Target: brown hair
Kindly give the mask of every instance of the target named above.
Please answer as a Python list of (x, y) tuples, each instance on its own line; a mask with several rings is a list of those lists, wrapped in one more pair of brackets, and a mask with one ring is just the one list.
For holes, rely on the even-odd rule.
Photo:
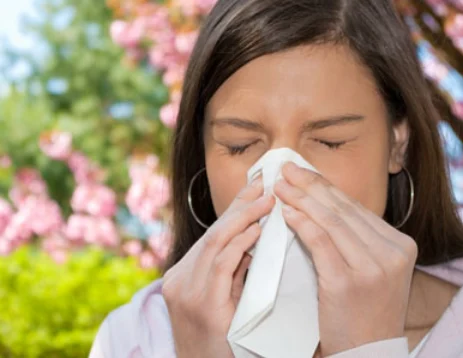
[[(180, 260), (205, 231), (194, 219), (189, 210), (187, 196), (189, 184), (195, 174), (205, 166), (203, 131), (205, 107), (218, 88), (238, 69), (255, 58), (305, 44), (342, 43), (349, 46), (373, 75), (388, 107), (392, 124), (408, 119), (410, 130), (410, 136), (406, 166), (412, 175), (415, 186), (415, 203), (411, 217), (401, 230), (416, 240), (419, 250), (418, 263), (424, 265), (440, 263), (458, 257), (463, 257), (463, 229), (453, 201), (440, 139), (437, 127), (439, 116), (415, 55), (415, 49), (406, 28), (395, 11), (391, 0), (219, 0), (204, 24), (190, 61), (185, 80), (177, 127), (173, 139), (172, 166), (174, 244), (166, 268), (170, 267)], [(384, 219), (392, 224), (397, 223), (405, 216), (409, 203), (409, 184), (403, 172), (390, 178), (388, 203)], [(216, 219), (208, 189), (206, 175), (201, 175), (195, 188), (195, 210), (204, 222), (211, 223)]]

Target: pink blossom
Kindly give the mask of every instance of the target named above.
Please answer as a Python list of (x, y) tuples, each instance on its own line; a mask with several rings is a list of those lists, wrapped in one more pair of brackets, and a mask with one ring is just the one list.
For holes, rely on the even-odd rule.
[(61, 210), (58, 204), (50, 199), (38, 197), (30, 196), (25, 201), (19, 209), (18, 213), (23, 214), (27, 219), (27, 224), (32, 232), (40, 236), (45, 236), (61, 230), (64, 224), (61, 213)]
[(132, 256), (139, 256), (143, 250), (143, 248), (141, 242), (138, 240), (130, 240), (123, 245), (123, 250), (127, 255)]
[(172, 238), (170, 232), (166, 231), (159, 235), (154, 235), (149, 238), (148, 242), (150, 247), (154, 253), (158, 258), (161, 261), (165, 261), (168, 255), (170, 248), (172, 240)]
[(13, 245), (11, 242), (2, 236), (0, 236), (0, 256), (7, 256), (14, 250)]
[(30, 213), (26, 211), (17, 211), (12, 217), (4, 231), (1, 237), (11, 243), (12, 247), (16, 247), (30, 240), (33, 234), (32, 230), (29, 224)]
[(42, 242), (42, 247), (51, 257), (56, 263), (61, 264), (65, 263), (67, 261), (69, 254), (69, 247), (68, 242), (60, 235), (56, 234), (45, 238)]
[(127, 48), (132, 48), (137, 46), (143, 37), (145, 28), (145, 25), (142, 18), (137, 18), (133, 23), (129, 23), (121, 20), (117, 20), (112, 23), (110, 27), (110, 33), (111, 37), (114, 42), (122, 47)]
[(455, 38), (463, 36), (463, 14), (457, 14), (448, 21), (445, 26), (445, 31), (447, 35), (453, 38)]
[(156, 218), (160, 209), (168, 203), (170, 197), (169, 190), (169, 183), (167, 178), (158, 174), (154, 174), (142, 181), (133, 182), (126, 196), (126, 202), (130, 211), (131, 211), (133, 215), (137, 215), (142, 221), (147, 222)]
[(7, 226), (13, 215), (13, 210), (11, 206), (7, 201), (2, 198), (0, 198), (0, 235), (2, 234)]
[(60, 160), (64, 160), (68, 158), (71, 153), (72, 149), (72, 136), (70, 133), (53, 131), (48, 133), (43, 134), (40, 138), (39, 145), (42, 151), (49, 157), (53, 159)]
[(129, 175), (132, 181), (142, 181), (146, 179), (146, 178), (157, 170), (159, 163), (159, 157), (153, 154), (144, 154), (142, 155), (134, 155), (130, 157), (129, 162)]
[(165, 72), (163, 76), (163, 83), (169, 87), (171, 87), (179, 83), (182, 83), (184, 78), (185, 72), (185, 66), (180, 66), (176, 65), (178, 66), (169, 66)]
[(175, 127), (177, 121), (179, 110), (179, 105), (180, 104), (171, 102), (163, 106), (160, 111), (160, 119), (165, 126), (169, 128), (171, 128)]
[(189, 17), (192, 17), (200, 15), (205, 15), (210, 12), (214, 5), (216, 4), (217, 0), (174, 0), (173, 2), (176, 6), (180, 7), (185, 15)]
[(64, 231), (66, 237), (71, 240), (77, 243), (84, 242), (91, 244), (94, 244), (105, 247), (114, 247), (118, 245), (120, 241), (120, 238), (115, 225), (113, 221), (106, 217), (96, 217), (85, 215), (74, 214), (69, 219), (66, 227)]
[(100, 169), (94, 164), (83, 154), (79, 152), (72, 152), (68, 159), (67, 163), (69, 167), (73, 173), (75, 180), (78, 184), (98, 181), (102, 181), (104, 178), (104, 172)]
[(448, 74), (449, 73), (448, 69), (444, 64), (433, 58), (434, 59), (429, 59), (427, 60), (422, 64), (424, 73), (426, 74), (426, 76), (435, 81), (438, 82), (445, 78)]
[(452, 110), (455, 115), (456, 116), (462, 119), (463, 119), (463, 101), (459, 101), (459, 102), (454, 103), (452, 107)]
[(151, 269), (155, 268), (159, 265), (159, 261), (158, 260), (152, 252), (148, 251), (144, 251), (144, 252), (140, 254), (139, 259), (140, 266), (145, 269)]
[(114, 247), (118, 245), (120, 240), (116, 227), (113, 221), (108, 218), (104, 217), (89, 217), (88, 225), (85, 236), (85, 240), (87, 243), (94, 244), (105, 247)]
[(74, 211), (88, 213), (95, 216), (114, 216), (117, 209), (116, 196), (114, 191), (110, 188), (101, 184), (79, 184), (73, 194), (71, 201), (71, 205)]
[(11, 158), (7, 155), (1, 155), (0, 158), (0, 168), (8, 168), (10, 167), (12, 163)]
[(85, 240), (86, 233), (89, 221), (90, 221), (90, 217), (86, 215), (76, 214), (72, 214), (68, 219), (64, 232), (65, 236), (70, 240), (77, 243), (82, 242)]
[(198, 37), (198, 31), (191, 31), (189, 32), (180, 33), (176, 36), (175, 41), (175, 46), (178, 52), (185, 55), (190, 56), (192, 52)]
[(16, 207), (20, 207), (25, 200), (31, 195), (43, 197), (48, 197), (48, 193), (47, 186), (40, 174), (37, 170), (29, 168), (25, 168), (20, 170), (16, 173), (13, 185), (9, 192), (9, 196), (12, 201)]

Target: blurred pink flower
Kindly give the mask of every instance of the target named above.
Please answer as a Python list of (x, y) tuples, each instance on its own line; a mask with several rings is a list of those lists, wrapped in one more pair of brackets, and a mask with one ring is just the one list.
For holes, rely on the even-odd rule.
[(37, 170), (29, 168), (25, 168), (18, 171), (15, 176), (13, 185), (9, 192), (9, 196), (13, 203), (16, 207), (20, 207), (23, 203), (30, 195), (42, 197), (48, 197), (48, 193), (47, 186), (45, 182), (42, 178), (40, 174)]
[(158, 259), (163, 262), (165, 261), (168, 255), (172, 241), (171, 232), (167, 231), (159, 235), (154, 235), (149, 238), (148, 242), (150, 247)]
[(145, 24), (142, 17), (137, 19), (131, 23), (119, 20), (113, 22), (110, 27), (110, 33), (111, 37), (114, 42), (122, 47), (127, 48), (132, 48), (138, 46), (143, 37), (145, 30)]
[(179, 110), (179, 104), (177, 103), (172, 102), (163, 106), (160, 111), (160, 119), (165, 126), (169, 128), (172, 128), (176, 126)]
[(101, 184), (81, 184), (76, 187), (71, 200), (71, 205), (74, 211), (88, 213), (95, 216), (105, 216), (110, 217), (115, 215), (117, 209), (116, 194), (111, 188)]
[(10, 221), (13, 215), (13, 210), (9, 202), (2, 198), (0, 198), (0, 235), (2, 234)]
[(448, 74), (449, 72), (447, 67), (436, 59), (429, 59), (422, 64), (425, 75), (431, 79), (437, 82), (439, 82), (445, 78)]
[(141, 242), (138, 240), (130, 240), (123, 245), (123, 250), (127, 255), (132, 256), (139, 256), (143, 250), (143, 248)]
[(64, 233), (68, 239), (77, 243), (84, 242), (90, 244), (94, 244), (105, 247), (114, 247), (118, 245), (120, 241), (120, 238), (115, 225), (111, 219), (104, 217), (92, 217), (92, 216), (73, 214), (68, 220)]
[(0, 168), (8, 168), (10, 167), (12, 163), (11, 158), (7, 155), (1, 155), (0, 158)]
[(85, 235), (85, 240), (87, 243), (94, 244), (105, 247), (115, 247), (120, 243), (120, 238), (118, 234), (117, 229), (114, 223), (111, 219), (104, 217), (90, 217), (88, 223)]
[(218, 0), (174, 0), (173, 2), (176, 6), (180, 7), (182, 11), (186, 16), (191, 17), (208, 14), (216, 3)]
[(199, 32), (197, 31), (192, 31), (188, 32), (178, 33), (175, 39), (175, 46), (178, 52), (184, 55), (189, 56), (190, 56), (192, 52), (198, 37)]
[(445, 24), (445, 31), (447, 35), (453, 38), (457, 38), (463, 36), (463, 14), (458, 14), (452, 17), (451, 17), (449, 21)]
[(69, 217), (66, 225), (64, 229), (64, 234), (66, 238), (74, 242), (80, 243), (84, 241), (88, 224), (90, 217), (86, 215), (74, 214)]
[(185, 72), (185, 67), (180, 65), (175, 65), (177, 66), (169, 66), (165, 72), (163, 76), (163, 81), (166, 86), (171, 87), (179, 83), (182, 83), (184, 78)]
[(24, 211), (17, 211), (12, 217), (7, 226), (4, 230), (2, 234), (3, 239), (7, 240), (11, 245), (13, 249), (20, 245), (29, 241), (33, 233), (29, 223), (30, 216), (28, 212)]
[(144, 154), (142, 155), (132, 155), (129, 160), (129, 175), (132, 181), (142, 181), (144, 180), (158, 169), (159, 161), (159, 157), (153, 154)]
[(39, 145), (42, 151), (49, 157), (53, 159), (60, 160), (64, 160), (68, 158), (71, 153), (72, 149), (72, 134), (65, 132), (52, 131), (47, 133), (42, 134), (40, 138)]
[(104, 178), (104, 172), (94, 164), (83, 154), (79, 152), (72, 152), (67, 161), (67, 163), (74, 176), (76, 182), (79, 184), (97, 181), (102, 181)]
[(12, 243), (8, 240), (2, 236), (0, 234), (0, 256), (8, 256), (13, 250), (14, 249)]
[(455, 115), (461, 119), (463, 119), (463, 101), (458, 101), (460, 102), (455, 102), (452, 106), (452, 111)]
[(156, 268), (159, 264), (159, 261), (152, 252), (148, 251), (145, 251), (140, 254), (139, 259), (140, 266), (145, 269), (152, 269)]
[(141, 181), (137, 181), (133, 182), (126, 196), (126, 202), (128, 207), (132, 214), (138, 216), (142, 221), (147, 222), (153, 220), (157, 217), (159, 210), (167, 204), (170, 198), (169, 189), (169, 182), (167, 178), (158, 174), (154, 174)]
[(64, 224), (63, 218), (62, 218), (60, 205), (48, 198), (29, 196), (20, 207), (17, 214), (23, 214), (26, 218), (26, 223), (33, 233), (39, 236), (46, 236), (61, 230)]
[(61, 264), (65, 263), (67, 261), (69, 254), (69, 243), (62, 235), (56, 234), (45, 238), (42, 242), (42, 247), (51, 257), (56, 263)]

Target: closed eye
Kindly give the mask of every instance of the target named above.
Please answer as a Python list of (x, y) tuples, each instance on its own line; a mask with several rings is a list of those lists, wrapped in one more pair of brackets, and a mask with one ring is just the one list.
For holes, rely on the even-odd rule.
[(318, 142), (324, 145), (329, 148), (329, 149), (334, 150), (338, 149), (345, 144), (346, 144), (346, 141), (336, 142), (332, 142), (320, 140), (316, 140), (316, 142)]

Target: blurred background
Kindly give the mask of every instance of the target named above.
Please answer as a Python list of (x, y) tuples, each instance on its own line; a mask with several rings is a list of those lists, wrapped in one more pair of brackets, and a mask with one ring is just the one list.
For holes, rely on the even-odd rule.
[[(171, 237), (168, 227), (170, 217), (167, 163), (170, 135), (175, 125), (181, 93), (183, 74), (202, 21), (217, 0), (17, 0), (0, 2), (0, 278), (0, 357), (87, 357), (97, 327), (111, 310), (129, 300), (136, 291), (158, 277), (169, 248)], [(463, 0), (396, 0), (397, 9), (409, 28), (423, 69), (442, 115), (439, 125), (447, 157), (455, 198), (463, 215)]]

